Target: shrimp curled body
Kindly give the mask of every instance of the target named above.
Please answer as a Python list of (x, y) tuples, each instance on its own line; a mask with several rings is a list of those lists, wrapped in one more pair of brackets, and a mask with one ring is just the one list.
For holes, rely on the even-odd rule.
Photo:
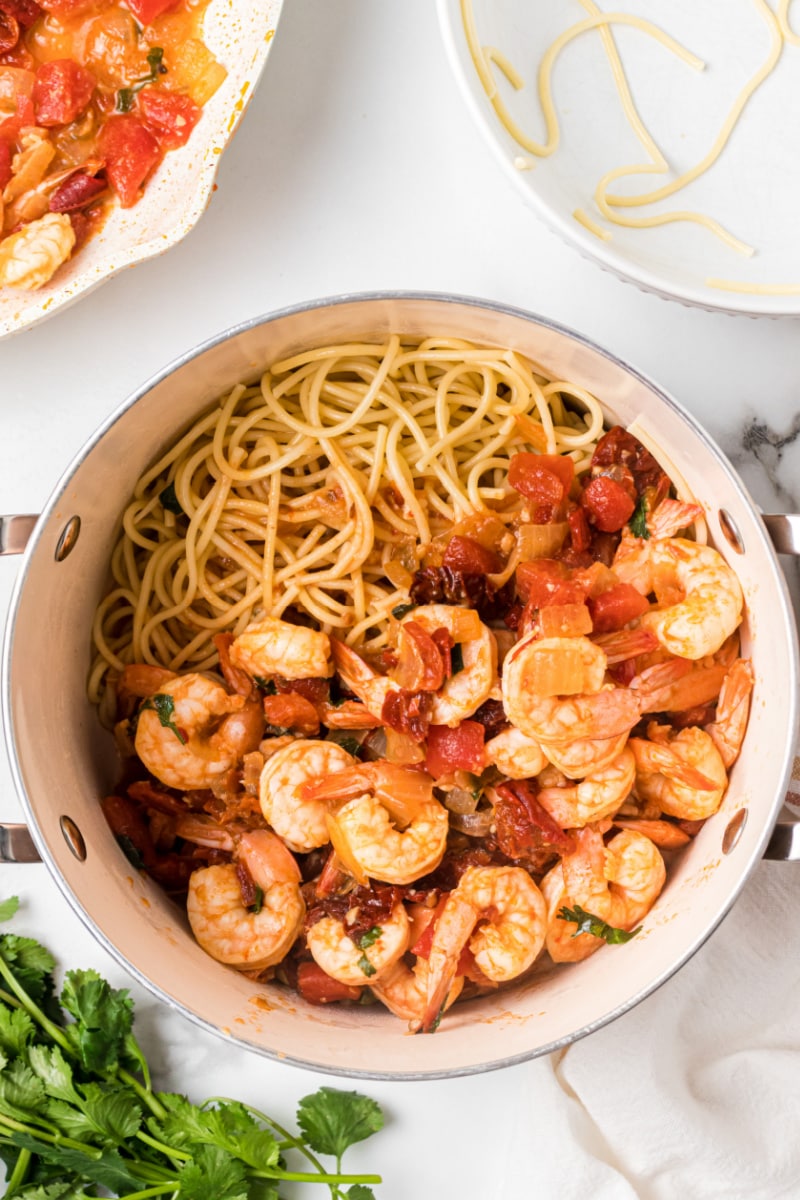
[(187, 900), (187, 913), (194, 936), (203, 950), (218, 961), (242, 970), (260, 970), (282, 961), (301, 931), (306, 908), (300, 890), (300, 871), (296, 861), (277, 836), (264, 829), (242, 834), (236, 854), (262, 892), (261, 908), (257, 913), (244, 905), (236, 866), (232, 864), (215, 865), (195, 871), (190, 878)]
[(544, 944), (547, 926), (545, 901), (539, 889), (526, 870), (516, 867), (469, 867), (464, 873), (454, 891), (450, 893), (435, 928), (430, 951), (427, 1001), (422, 1027), (426, 1033), (434, 1028), (455, 975), (462, 949), (468, 944), (478, 967), (489, 981), (500, 984), (516, 978), (529, 968), (538, 956)]
[(349, 935), (343, 923), (334, 917), (324, 917), (309, 928), (306, 935), (309, 950), (317, 964), (331, 977), (348, 986), (372, 985), (388, 972), (405, 953), (409, 942), (409, 922), (403, 904), (396, 904), (389, 918), (381, 920), (379, 936), (370, 945), (360, 948)]
[(326, 633), (299, 626), (271, 617), (266, 617), (252, 625), (234, 640), (230, 648), (230, 664), (252, 675), (270, 677), (277, 675), (285, 679), (296, 680), (311, 678), (330, 677), (334, 672), (329, 639)]
[(338, 743), (327, 741), (296, 739), (267, 759), (261, 772), (259, 783), (259, 796), (262, 813), (269, 824), (294, 852), (307, 852), (324, 845), (330, 840), (327, 822), (328, 806), (324, 801), (303, 799), (299, 791), (309, 780), (343, 771), (354, 764), (355, 760)]
[(158, 697), (166, 697), (161, 710), (167, 713), (169, 724), (165, 725), (156, 707), (143, 708), (139, 715), (135, 739), (135, 751), (147, 769), (165, 785), (181, 790), (208, 788), (222, 775), (235, 766), (245, 754), (256, 749), (263, 735), (264, 720), (260, 704), (237, 695), (230, 695), (223, 686), (195, 672), (170, 679), (160, 687)]

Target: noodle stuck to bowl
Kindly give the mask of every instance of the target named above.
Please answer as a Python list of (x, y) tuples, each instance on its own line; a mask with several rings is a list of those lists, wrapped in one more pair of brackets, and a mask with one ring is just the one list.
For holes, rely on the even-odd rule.
[(720, 803), (746, 727), (753, 673), (738, 651), (743, 596), (736, 577), (716, 550), (684, 535), (703, 519), (700, 505), (679, 498), (655, 456), (621, 426), (604, 431), (601, 404), (577, 385), (548, 378), (516, 352), (437, 338), (411, 343), (393, 335), (386, 343), (326, 346), (271, 365), (256, 384), (238, 386), (198, 420), (138, 482), (111, 559), (113, 582), (97, 610), (89, 694), (113, 728), (125, 761), (124, 786), (102, 802), (105, 815), (127, 856), (185, 904), (194, 937), (212, 957), (255, 976), (293, 986), (311, 1003), (380, 1001), (415, 1029), (434, 1030), (448, 1005), (520, 977), (541, 961), (570, 962), (635, 936), (667, 877), (664, 856), (685, 846)]

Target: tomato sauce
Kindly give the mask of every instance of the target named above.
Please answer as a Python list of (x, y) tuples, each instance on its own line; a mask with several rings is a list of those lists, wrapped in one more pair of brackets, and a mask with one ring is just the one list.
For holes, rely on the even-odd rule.
[(0, 0), (0, 284), (31, 289), (46, 283), (99, 224), (114, 202), (126, 209), (136, 204), (165, 154), (186, 144), (206, 104), (227, 74), (202, 41), (202, 24), (208, 0), (25, 0)]

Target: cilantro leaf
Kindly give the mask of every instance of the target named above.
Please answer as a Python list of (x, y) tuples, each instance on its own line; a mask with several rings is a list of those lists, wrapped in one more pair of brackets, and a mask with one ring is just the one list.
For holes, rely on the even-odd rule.
[(375, 1195), (371, 1187), (361, 1184), (353, 1184), (344, 1194), (347, 1200), (375, 1200)]
[(87, 1118), (91, 1121), (100, 1140), (106, 1145), (120, 1145), (137, 1133), (141, 1125), (142, 1116), (140, 1107), (135, 1097), (128, 1088), (112, 1084), (102, 1084), (94, 1082), (78, 1086), (83, 1098), (82, 1108)]
[(316, 1092), (300, 1100), (297, 1113), (297, 1122), (312, 1149), (321, 1153), (334, 1155), (339, 1159), (348, 1147), (370, 1136), (383, 1127), (383, 1114), (377, 1102), (357, 1092), (347, 1092), (324, 1086)]
[(573, 910), (563, 905), (557, 914), (560, 919), (575, 923), (577, 927), (576, 931), (571, 936), (576, 937), (585, 932), (603, 939), (609, 944), (623, 944), (627, 942), (641, 931), (642, 925), (630, 932), (610, 925), (595, 915), (583, 909), (580, 905), (576, 904)]
[(65, 1031), (78, 1052), (84, 1068), (101, 1073), (116, 1066), (125, 1052), (125, 1042), (132, 1029), (133, 1003), (126, 989), (113, 989), (95, 970), (74, 970), (67, 973), (61, 995), (61, 1004), (75, 1019), (75, 1024), (67, 1026)]
[(21, 1054), (26, 1046), (34, 1037), (35, 1029), (32, 1019), (24, 1009), (12, 1009), (3, 1005), (0, 1009), (0, 1050), (12, 1054)]
[(457, 643), (450, 649), (451, 675), (455, 675), (464, 669), (464, 665), (463, 648), (461, 644)]
[(399, 620), (416, 607), (414, 603), (407, 602), (409, 603), (402, 603), (396, 606), (391, 610), (394, 617)]
[(125, 1161), (116, 1151), (110, 1150), (91, 1154), (63, 1146), (52, 1145), (28, 1134), (10, 1129), (4, 1136), (15, 1145), (29, 1150), (40, 1158), (61, 1168), (64, 1180), (69, 1178), (68, 1171), (75, 1181), (85, 1179), (116, 1192), (124, 1194), (141, 1190), (141, 1179), (129, 1172)]
[(218, 1146), (199, 1146), (192, 1161), (184, 1167), (179, 1176), (180, 1184), (179, 1195), (187, 1200), (248, 1200), (248, 1187), (243, 1165)]
[(55, 959), (42, 945), (33, 939), (12, 934), (0, 935), (0, 954), (21, 986), (35, 1003), (40, 1005), (53, 988), (52, 973), (55, 966)]
[(44, 1185), (35, 1185), (14, 1191), (14, 1200), (93, 1200), (84, 1190), (80, 1182), (60, 1181)]
[(80, 1105), (80, 1098), (74, 1087), (72, 1071), (58, 1046), (33, 1045), (28, 1052), (30, 1066), (46, 1089), (49, 1096), (73, 1104)]
[(358, 960), (357, 965), (366, 977), (373, 977), (377, 972), (375, 966), (371, 963), (366, 954), (362, 954)]
[(25, 1122), (29, 1120), (31, 1114), (39, 1113), (45, 1102), (45, 1090), (42, 1082), (21, 1059), (15, 1059), (10, 1065), (5, 1067), (0, 1075), (0, 1112), (10, 1117)]
[(358, 945), (360, 949), (365, 949), (374, 944), (381, 936), (383, 932), (382, 927), (375, 925), (362, 934), (358, 940)]
[(175, 723), (174, 718), (175, 705), (173, 697), (167, 693), (158, 693), (148, 698), (140, 707), (139, 713), (149, 709), (155, 711), (162, 726), (171, 730), (182, 744), (186, 744), (188, 739)]
[(276, 695), (277, 693), (277, 688), (274, 681), (263, 676), (255, 675), (253, 677), (254, 681), (259, 689), (269, 696)]
[(629, 523), (629, 527), (632, 534), (637, 537), (648, 541), (651, 535), (647, 525), (647, 504), (644, 496), (640, 496)]
[(16, 895), (0, 902), (0, 922), (4, 922), (11, 919), (16, 913), (19, 907), (19, 899)]

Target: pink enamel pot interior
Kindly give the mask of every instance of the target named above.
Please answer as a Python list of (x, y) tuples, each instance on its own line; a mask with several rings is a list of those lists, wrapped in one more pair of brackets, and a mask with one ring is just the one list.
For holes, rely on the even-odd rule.
[[(724, 457), (694, 420), (644, 376), (577, 334), (525, 312), (486, 302), (442, 295), (389, 293), (340, 297), (278, 312), (234, 329), (169, 366), (117, 409), (62, 477), (38, 521), (7, 517), (0, 527), (0, 548), (10, 553), (27, 543), (7, 623), (2, 684), (5, 727), (15, 778), (27, 812), (31, 843), (23, 827), (6, 828), (0, 848), (11, 859), (36, 851), (45, 860), (64, 897), (104, 946), (141, 984), (203, 1027), (275, 1059), (351, 1077), (430, 1078), (484, 1071), (535, 1057), (584, 1036), (631, 1008), (673, 974), (706, 940), (734, 901), (770, 842), (774, 857), (798, 857), (796, 829), (775, 826), (789, 778), (796, 735), (798, 663), (795, 621), (769, 529)], [(101, 815), (98, 802), (116, 783), (116, 752), (85, 696), (92, 615), (106, 581), (107, 562), (123, 507), (139, 475), (201, 410), (237, 381), (255, 379), (265, 364), (304, 349), (343, 340), (380, 340), (390, 333), (458, 337), (519, 350), (550, 376), (578, 383), (599, 397), (609, 422), (634, 423), (658, 446), (663, 463), (706, 507), (710, 538), (739, 575), (747, 602), (742, 651), (753, 660), (756, 681), (749, 729), (721, 809), (669, 866), (668, 881), (640, 936), (573, 966), (542, 968), (489, 996), (453, 1007), (434, 1036), (409, 1036), (403, 1023), (380, 1007), (310, 1006), (282, 987), (257, 984), (212, 960), (195, 944), (183, 912), (128, 863)], [(782, 550), (792, 550), (793, 518), (772, 520)]]

